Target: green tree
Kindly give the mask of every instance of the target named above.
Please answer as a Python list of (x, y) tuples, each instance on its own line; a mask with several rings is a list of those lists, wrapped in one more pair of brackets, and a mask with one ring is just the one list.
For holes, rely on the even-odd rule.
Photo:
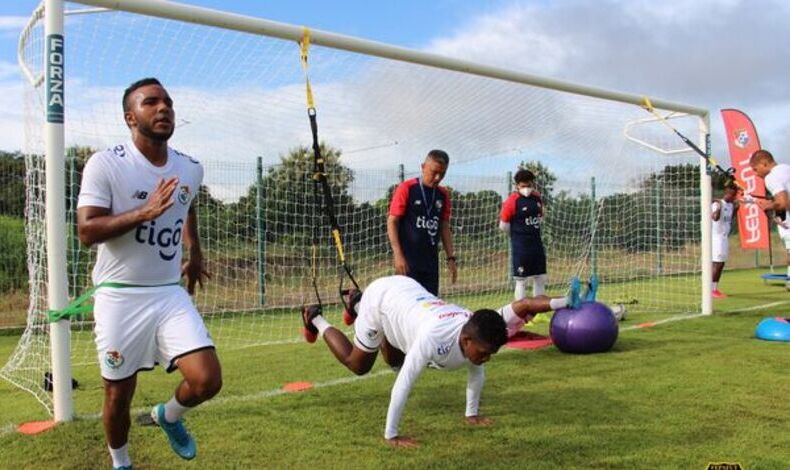
[[(325, 217), (323, 195), (314, 180), (313, 151), (306, 146), (299, 146), (280, 157), (280, 164), (269, 168), (268, 172), (262, 177), (263, 204), (261, 217), (265, 217), (267, 241), (291, 240), (309, 244), (312, 237), (313, 227), (319, 227), (321, 239), (327, 239), (329, 232), (328, 221)], [(325, 161), (325, 169), (339, 223), (343, 226), (354, 210), (353, 199), (349, 193), (350, 186), (354, 179), (354, 172), (340, 163), (341, 151), (322, 142), (321, 153)], [(249, 187), (247, 193), (229, 208), (237, 227), (241, 227), (239, 235), (249, 239), (255, 237), (256, 205), (259, 190), (256, 182)]]
[(0, 215), (4, 215), (23, 218), (25, 205), (25, 163), (23, 155), (18, 152), (10, 153), (0, 151)]

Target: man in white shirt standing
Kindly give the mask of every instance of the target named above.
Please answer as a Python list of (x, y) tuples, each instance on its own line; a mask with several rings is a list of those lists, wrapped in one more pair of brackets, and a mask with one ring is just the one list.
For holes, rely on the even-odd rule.
[(785, 284), (786, 288), (790, 291), (790, 243), (788, 231), (788, 222), (786, 213), (790, 208), (790, 165), (777, 163), (769, 151), (761, 149), (754, 152), (750, 158), (750, 165), (757, 175), (764, 179), (766, 190), (772, 194), (772, 200), (758, 198), (753, 200), (762, 209), (768, 211), (773, 210), (778, 229), (788, 251), (788, 279)]
[[(451, 370), (466, 366), (468, 370), (466, 410), (466, 422), (473, 425), (488, 425), (493, 421), (479, 415), (479, 401), (484, 381), (483, 364), (516, 332), (536, 314), (579, 303), (578, 286), (572, 288), (571, 301), (563, 298), (554, 299), (544, 296), (523, 299), (507, 305), (498, 311), (482, 309), (475, 312), (439, 299), (415, 280), (406, 276), (396, 275), (378, 279), (370, 284), (362, 295), (357, 291), (350, 294), (348, 303), (352, 316), (357, 315), (354, 325), (355, 333), (353, 343), (339, 330), (331, 326), (320, 313), (320, 309), (306, 308), (303, 312), (306, 339), (311, 342), (322, 336), (335, 357), (352, 372), (360, 376), (370, 371), (380, 350), (387, 364), (399, 371), (392, 389), (384, 436), (387, 442), (392, 446), (411, 447), (418, 445), (414, 439), (399, 434), (398, 425), (412, 386), (426, 367), (444, 370)], [(587, 295), (595, 298), (593, 292)]]
[(754, 152), (750, 158), (750, 166), (758, 176), (764, 179), (766, 189), (773, 195), (773, 200), (759, 199), (754, 200), (763, 210), (786, 211), (790, 208), (790, 199), (788, 195), (790, 191), (790, 165), (782, 164), (778, 164), (770, 152), (762, 149)]
[[(169, 373), (178, 368), (183, 377), (170, 401), (154, 406), (151, 417), (165, 432), (174, 451), (183, 459), (193, 459), (196, 454), (195, 442), (183, 426), (181, 415), (217, 394), (222, 385), (220, 364), (212, 341), (189, 295), (207, 277), (198, 235), (198, 222), (194, 202), (203, 178), (203, 168), (196, 160), (169, 147), (167, 143), (174, 131), (175, 117), (172, 99), (158, 80), (147, 78), (134, 83), (125, 90), (122, 101), (125, 121), (131, 132), (131, 141), (93, 155), (85, 165), (78, 204), (78, 229), (80, 240), (87, 246), (98, 244), (97, 260), (93, 270), (93, 282), (97, 288), (94, 305), (95, 337), (105, 392), (103, 411), (104, 429), (114, 468), (131, 468), (128, 446), (131, 401), (135, 391), (137, 372), (152, 369), (158, 363), (164, 365)], [(182, 265), (182, 240), (190, 256)], [(182, 275), (186, 277), (186, 291), (178, 283)]]
[(713, 202), (711, 207), (712, 227), (712, 296), (715, 298), (725, 298), (728, 296), (719, 290), (718, 286), (724, 266), (728, 258), (729, 248), (729, 236), (731, 229), (734, 214), (737, 209), (737, 204), (738, 188), (732, 184), (728, 184), (724, 189), (724, 194), (722, 198)]

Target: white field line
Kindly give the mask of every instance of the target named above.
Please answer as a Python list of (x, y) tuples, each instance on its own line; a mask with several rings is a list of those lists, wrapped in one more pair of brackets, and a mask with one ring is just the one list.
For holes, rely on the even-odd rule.
[[(629, 326), (621, 329), (621, 331), (628, 331), (644, 329), (661, 324), (678, 321), (693, 319), (702, 317), (707, 316), (701, 313), (692, 314), (677, 316), (651, 322), (643, 322), (637, 325)], [(648, 326), (639, 326), (641, 325), (650, 325)]]
[[(296, 392), (287, 392), (280, 388), (250, 394), (222, 397), (206, 402), (200, 408), (226, 404), (259, 400)], [(389, 369), (385, 369), (378, 372), (361, 376), (354, 376), (344, 377), (323, 382), (314, 383), (312, 388), (321, 388), (351, 383), (376, 378), (394, 373)], [(790, 303), (789, 301), (781, 301), (717, 313), (720, 315), (750, 311), (778, 306)], [(654, 322), (645, 322), (654, 326), (666, 323), (705, 317), (702, 313), (672, 317)], [(17, 426), (11, 423), (0, 426), (0, 438), (15, 432)], [(77, 419), (90, 420), (97, 420), (101, 418), (101, 413), (79, 415)], [(133, 416), (148, 412), (149, 408), (136, 408), (131, 411)], [(635, 325), (621, 329), (624, 331), (647, 329), (643, 326)], [(500, 352), (511, 351), (508, 349), (504, 349)]]
[(719, 314), (726, 314), (746, 312), (750, 311), (759, 310), (764, 308), (768, 308), (786, 304), (790, 303), (790, 299), (786, 301), (778, 301), (766, 304), (749, 307), (727, 311), (719, 312)]

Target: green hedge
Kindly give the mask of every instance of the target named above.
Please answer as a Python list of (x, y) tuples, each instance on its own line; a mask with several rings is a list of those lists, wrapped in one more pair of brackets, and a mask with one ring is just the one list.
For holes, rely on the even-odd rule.
[(22, 288), (27, 286), (28, 278), (26, 260), (26, 244), (24, 228), (24, 219), (8, 216), (0, 215), (0, 292), (5, 292)]

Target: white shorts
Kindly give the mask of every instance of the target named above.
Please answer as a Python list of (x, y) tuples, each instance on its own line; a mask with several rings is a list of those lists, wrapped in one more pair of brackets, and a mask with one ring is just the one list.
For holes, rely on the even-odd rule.
[(712, 262), (726, 262), (728, 258), (729, 246), (729, 242), (728, 237), (722, 237), (713, 235), (712, 240)]
[(357, 317), (354, 323), (354, 344), (359, 348), (367, 352), (376, 352), (381, 345), (384, 338), (384, 334), (383, 319), (380, 306), (387, 288), (389, 284), (378, 282), (372, 282), (364, 291), (360, 301), (357, 307)]
[(131, 377), (139, 371), (153, 369), (156, 364), (166, 364), (168, 373), (176, 369), (178, 358), (198, 350), (215, 347), (213, 342), (188, 293), (181, 286), (162, 286), (145, 288), (100, 288), (95, 295), (94, 311), (95, 323), (95, 338), (102, 377), (107, 380), (118, 381)]
[(780, 225), (777, 225), (777, 227), (779, 235), (783, 242), (787, 251), (790, 251), (790, 228), (785, 228)]

